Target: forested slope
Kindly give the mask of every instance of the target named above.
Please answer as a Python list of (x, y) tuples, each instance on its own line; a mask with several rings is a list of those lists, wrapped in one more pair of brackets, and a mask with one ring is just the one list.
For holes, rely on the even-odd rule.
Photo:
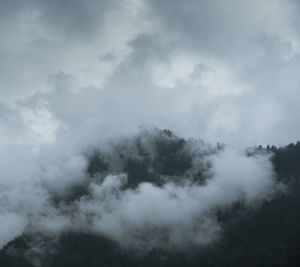
[[(300, 142), (283, 147), (268, 146), (264, 147), (260, 146), (254, 149), (252, 153), (270, 154), (276, 175), (274, 179), (284, 188), (266, 201), (250, 207), (241, 199), (226, 209), (217, 210), (217, 219), (222, 227), (221, 238), (207, 245), (187, 245), (183, 248), (173, 248), (155, 247), (148, 251), (141, 251), (131, 248), (124, 248), (110, 238), (89, 232), (65, 232), (54, 240), (42, 234), (36, 235), (23, 235), (7, 245), (0, 252), (0, 266), (10, 267), (44, 266), (62, 267), (117, 266), (225, 266), (231, 267), (238, 266), (248, 267), (259, 266), (284, 266), (295, 267), (300, 265)], [(147, 140), (152, 140), (145, 145), (141, 138), (137, 138), (132, 141), (115, 144), (113, 152), (108, 153), (97, 149), (88, 155), (89, 161), (87, 172), (88, 179), (102, 179), (107, 174), (117, 172), (127, 173), (128, 181), (123, 187), (133, 190), (142, 182), (147, 182), (162, 186), (167, 182), (182, 183), (181, 179), (188, 179), (199, 185), (205, 184), (211, 176), (210, 169), (210, 162), (206, 160), (206, 165), (200, 165), (195, 168), (193, 159), (195, 151), (185, 149), (192, 141), (177, 137), (172, 132), (165, 130)], [(65, 198), (58, 197), (52, 200), (57, 203), (73, 201), (87, 195), (87, 185), (81, 185), (73, 188)], [(200, 156), (197, 151), (199, 158), (213, 155), (224, 148), (221, 144), (213, 147), (204, 145)], [(32, 244), (38, 242), (42, 248), (32, 248)]]

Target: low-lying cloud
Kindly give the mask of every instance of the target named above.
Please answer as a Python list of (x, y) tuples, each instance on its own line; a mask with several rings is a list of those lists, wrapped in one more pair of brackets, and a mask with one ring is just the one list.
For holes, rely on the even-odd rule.
[[(246, 153), (221, 146), (213, 147), (203, 142), (190, 139), (186, 141), (167, 132), (144, 130), (137, 135), (108, 144), (93, 149), (89, 146), (84, 150), (68, 150), (55, 143), (42, 146), (38, 151), (30, 151), (10, 150), (10, 156), (13, 152), (17, 157), (8, 158), (6, 176), (1, 181), (0, 199), (1, 203), (1, 247), (23, 234), (52, 236), (56, 237), (65, 232), (83, 232), (106, 236), (124, 247), (147, 251), (156, 247), (168, 249), (180, 249), (192, 245), (206, 245), (215, 242), (221, 237), (222, 227), (217, 217), (217, 211), (229, 207), (236, 202), (241, 201), (248, 205), (268, 199), (276, 186), (272, 166), (268, 155), (257, 155), (249, 157)], [(175, 147), (175, 150), (168, 156), (175, 162), (173, 167), (157, 161), (157, 157)], [(88, 170), (93, 159), (103, 160), (97, 163), (95, 170)], [(146, 171), (145, 178), (140, 174), (133, 174), (137, 170)], [(19, 168), (13, 168), (13, 163), (17, 158)], [(162, 146), (166, 145), (166, 150), (159, 152)], [(149, 165), (142, 165), (146, 159)], [(130, 170), (129, 162), (134, 165)], [(139, 166), (143, 166), (146, 170), (141, 170)], [(164, 156), (161, 160), (167, 160)]]

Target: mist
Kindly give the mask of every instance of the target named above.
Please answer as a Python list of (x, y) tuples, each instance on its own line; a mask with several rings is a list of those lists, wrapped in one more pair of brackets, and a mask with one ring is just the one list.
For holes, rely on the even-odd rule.
[[(18, 1), (0, 1), (0, 85), (0, 249), (7, 248), (19, 237), (28, 236), (49, 238), (49, 245), (65, 233), (86, 233), (111, 239), (122, 248), (145, 252), (155, 248), (167, 250), (183, 250), (191, 246), (205, 247), (216, 243), (222, 238), (223, 228), (219, 213), (239, 203), (246, 209), (254, 209), (276, 197), (277, 192), (284, 191), (283, 185), (278, 182), (271, 160), (272, 153), (258, 152), (248, 154), (249, 147), (254, 150), (258, 144), (280, 145), (298, 140), (299, 126), (294, 115), (299, 113), (298, 93), (299, 89), (299, 4), (294, 0), (254, 1), (188, 1), (149, 1), (145, 0), (105, 1), (42, 1), (30, 0), (25, 3)], [(38, 242), (33, 241), (31, 247), (39, 247)]]
[[(242, 202), (247, 208), (252, 208), (273, 197), (274, 193), (279, 187), (274, 178), (273, 168), (268, 154), (257, 154), (250, 156), (243, 150), (238, 150), (222, 145), (213, 146), (200, 140), (191, 139), (185, 140), (166, 130), (150, 129), (141, 129), (138, 133), (123, 137), (115, 137), (109, 141), (99, 137), (82, 144), (76, 144), (78, 136), (72, 132), (62, 134), (61, 138), (49, 143), (43, 144), (34, 149), (26, 143), (12, 145), (2, 152), (6, 159), (2, 164), (3, 177), (1, 181), (1, 248), (21, 235), (42, 235), (55, 238), (64, 233), (71, 232), (81, 232), (104, 236), (117, 242), (121, 247), (134, 249), (143, 253), (155, 248), (184, 250), (187, 246), (199, 245), (203, 246), (217, 242), (222, 237), (222, 227), (217, 218), (218, 211), (225, 209), (238, 202)], [(171, 162), (162, 162), (167, 159), (163, 154), (172, 151), (169, 155)], [(95, 134), (88, 131), (88, 137)], [(19, 168), (14, 168), (15, 163)]]

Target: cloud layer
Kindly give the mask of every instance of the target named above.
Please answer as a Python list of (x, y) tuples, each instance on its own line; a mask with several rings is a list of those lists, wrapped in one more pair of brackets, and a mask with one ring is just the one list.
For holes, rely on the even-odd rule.
[[(88, 150), (75, 152), (64, 147), (51, 144), (36, 152), (10, 151), (11, 157), (2, 165), (3, 175), (1, 180), (0, 203), (1, 225), (0, 238), (2, 247), (15, 238), (23, 234), (40, 234), (52, 237), (56, 237), (65, 232), (73, 231), (100, 234), (117, 241), (123, 247), (149, 251), (154, 247), (183, 249), (188, 245), (206, 245), (219, 240), (222, 228), (217, 218), (217, 211), (229, 207), (240, 200), (248, 206), (270, 198), (275, 187), (272, 166), (267, 155), (258, 155), (250, 157), (243, 153), (229, 149), (214, 148), (202, 142), (190, 140), (183, 143), (182, 139), (154, 132), (145, 131), (134, 138), (123, 139), (111, 146), (106, 145), (102, 146), (102, 159), (104, 163), (95, 165), (93, 171), (88, 168), (91, 161)], [(176, 147), (180, 144), (181, 148), (167, 157), (159, 158), (162, 153)], [(191, 163), (183, 165), (184, 159), (188, 159)], [(169, 159), (174, 161), (171, 167), (167, 164)], [(165, 150), (159, 152), (155, 149), (161, 149), (165, 146)], [(19, 168), (12, 168), (15, 163)], [(150, 162), (145, 166), (144, 160)], [(15, 162), (19, 159), (23, 164)], [(144, 171), (138, 167), (143, 165)]]
[[(183, 136), (201, 137), (212, 142), (219, 141), (248, 144), (267, 143), (281, 144), (297, 140), (298, 127), (294, 116), (298, 111), (297, 95), (299, 88), (298, 68), (299, 64), (299, 37), (297, 9), (299, 4), (293, 0), (286, 1), (278, 0), (262, 3), (255, 1), (190, 1), (186, 4), (179, 1), (147, 1), (137, 0), (115, 1), (91, 1), (87, 4), (82, 1), (31, 1), (24, 3), (17, 1), (1, 2), (1, 64), (0, 91), (2, 105), (14, 105), (18, 99), (50, 90), (54, 87), (60, 88), (56, 101), (72, 107), (73, 117), (91, 115), (90, 111), (85, 114), (90, 105), (97, 105), (101, 113), (93, 114), (99, 121), (108, 120), (117, 126), (125, 120), (129, 121), (130, 128), (139, 127), (141, 123), (171, 128)], [(75, 92), (81, 91), (86, 101), (73, 102), (63, 98), (70, 96), (62, 92), (68, 88)], [(54, 119), (60, 120), (64, 114), (55, 114)], [(57, 112), (44, 105), (45, 112)], [(90, 94), (90, 87), (99, 92)]]

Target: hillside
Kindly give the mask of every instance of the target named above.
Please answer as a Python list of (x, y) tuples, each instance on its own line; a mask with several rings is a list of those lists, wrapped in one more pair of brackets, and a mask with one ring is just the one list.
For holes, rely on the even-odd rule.
[[(282, 147), (269, 146), (252, 149), (248, 156), (253, 158), (258, 154), (269, 155), (275, 171), (274, 182), (281, 188), (263, 201), (249, 205), (243, 196), (235, 200), (229, 205), (224, 206), (220, 205), (213, 208), (214, 217), (221, 228), (220, 236), (210, 242), (184, 242), (179, 246), (171, 242), (173, 232), (166, 228), (158, 229), (150, 227), (148, 233), (142, 232), (138, 245), (127, 242), (118, 241), (108, 235), (104, 235), (83, 229), (65, 231), (54, 237), (42, 233), (24, 234), (6, 245), (0, 252), (0, 266), (22, 267), (37, 266), (70, 267), (109, 266), (239, 266), (247, 267), (260, 266), (299, 266), (300, 260), (300, 142)], [(71, 203), (75, 203), (90, 196), (89, 185), (93, 182), (104, 183), (104, 177), (118, 173), (123, 173), (127, 175), (127, 181), (121, 185), (122, 192), (136, 192), (143, 183), (152, 184), (159, 188), (163, 188), (170, 183), (180, 186), (188, 182), (199, 187), (205, 187), (213, 176), (210, 158), (224, 150), (225, 145), (210, 146), (201, 141), (188, 140), (178, 137), (168, 130), (146, 133), (129, 140), (125, 140), (112, 144), (112, 149), (108, 151), (97, 149), (87, 154), (89, 164), (86, 173), (88, 181), (82, 184), (74, 186), (64, 195), (54, 195), (52, 200), (54, 205), (67, 207)], [(156, 243), (152, 243), (154, 237), (162, 238)], [(201, 148), (200, 150), (191, 149), (196, 147)], [(205, 233), (201, 229), (200, 234)]]

